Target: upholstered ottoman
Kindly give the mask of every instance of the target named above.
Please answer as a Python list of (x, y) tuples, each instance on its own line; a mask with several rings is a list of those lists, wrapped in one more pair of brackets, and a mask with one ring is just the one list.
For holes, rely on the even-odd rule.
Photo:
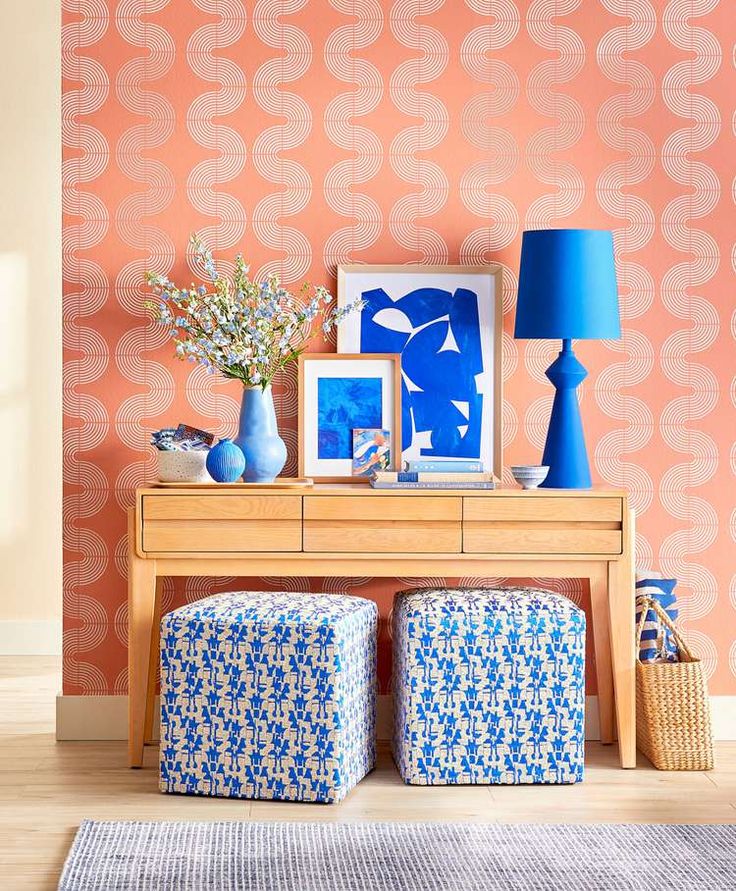
[(374, 603), (354, 596), (260, 592), (238, 592), (216, 595), (166, 614), (161, 626), (161, 712), (160, 787), (162, 791), (230, 797), (332, 802), (342, 799), (375, 765), (375, 680), (377, 609)]
[(438, 589), (427, 588), (401, 592), (395, 597), (393, 627), (394, 759), (406, 784), (473, 784), (572, 783), (582, 780), (584, 752), (585, 614), (567, 598), (548, 591), (525, 588), (487, 589), (470, 588)]

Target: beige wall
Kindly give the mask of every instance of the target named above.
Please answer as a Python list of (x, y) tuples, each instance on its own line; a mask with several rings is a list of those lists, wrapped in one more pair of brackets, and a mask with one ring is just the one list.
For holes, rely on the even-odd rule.
[(0, 119), (3, 123), (0, 139), (0, 321), (0, 428), (2, 439), (0, 454), (0, 653), (60, 651), (61, 589), (61, 290), (60, 109), (60, 4), (55, 0), (0, 0), (0, 15), (4, 38), (0, 55)]

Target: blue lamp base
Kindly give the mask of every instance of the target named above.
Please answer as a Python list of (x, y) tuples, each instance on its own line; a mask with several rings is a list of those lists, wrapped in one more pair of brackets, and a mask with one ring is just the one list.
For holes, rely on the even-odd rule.
[(542, 462), (550, 468), (541, 488), (585, 489), (590, 488), (592, 484), (577, 394), (577, 388), (587, 375), (587, 371), (574, 355), (571, 339), (563, 339), (563, 346), (557, 358), (546, 371), (546, 375), (556, 389)]

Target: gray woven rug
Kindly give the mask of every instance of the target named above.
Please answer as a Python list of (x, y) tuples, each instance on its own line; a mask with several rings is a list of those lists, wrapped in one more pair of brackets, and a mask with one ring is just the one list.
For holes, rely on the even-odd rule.
[(245, 891), (448, 891), (517, 891), (644, 891), (674, 889), (681, 891), (716, 891), (736, 888), (736, 826), (634, 825), (485, 825), (469, 824), (178, 822), (84, 822), (77, 835), (60, 880), (60, 891)]

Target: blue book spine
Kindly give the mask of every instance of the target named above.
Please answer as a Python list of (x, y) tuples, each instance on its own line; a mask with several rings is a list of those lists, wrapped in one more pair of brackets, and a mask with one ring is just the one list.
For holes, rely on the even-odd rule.
[(406, 462), (406, 471), (416, 473), (467, 473), (484, 472), (484, 467), (482, 461), (468, 460), (410, 460)]
[(414, 472), (408, 471), (405, 472), (399, 471), (396, 476), (396, 482), (404, 483), (413, 482), (419, 482), (418, 472)]
[(496, 485), (492, 482), (438, 482), (436, 483), (424, 481), (418, 482), (383, 482), (372, 480), (370, 485), (374, 488), (379, 489), (449, 489), (455, 490), (460, 489), (494, 489)]

